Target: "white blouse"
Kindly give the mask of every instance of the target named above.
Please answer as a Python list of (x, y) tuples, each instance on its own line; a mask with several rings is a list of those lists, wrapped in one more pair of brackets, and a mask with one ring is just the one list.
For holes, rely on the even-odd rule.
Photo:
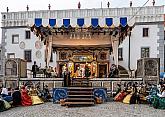
[(165, 91), (163, 91), (162, 94), (156, 94), (160, 97), (165, 97)]

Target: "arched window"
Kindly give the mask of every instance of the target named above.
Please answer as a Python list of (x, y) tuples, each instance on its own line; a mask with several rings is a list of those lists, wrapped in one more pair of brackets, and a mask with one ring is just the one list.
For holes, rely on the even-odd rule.
[(16, 76), (17, 74), (17, 63), (15, 61), (11, 60), (10, 60), (6, 62), (5, 67), (5, 75), (8, 76), (12, 75)]

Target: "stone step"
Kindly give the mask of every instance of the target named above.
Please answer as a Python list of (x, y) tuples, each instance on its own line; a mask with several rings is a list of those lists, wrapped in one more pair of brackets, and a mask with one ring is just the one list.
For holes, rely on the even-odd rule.
[(92, 102), (65, 102), (66, 105), (94, 105), (96, 103)]
[(68, 91), (68, 94), (92, 94), (94, 92), (92, 91)]
[(70, 102), (70, 100), (79, 101), (94, 101), (94, 99), (92, 98), (68, 98), (67, 97), (66, 102), (69, 100)]
[(68, 95), (68, 97), (93, 97), (93, 95), (85, 95), (79, 94), (75, 95), (71, 94), (73, 95)]
[(81, 90), (86, 91), (92, 91), (94, 89), (91, 87), (70, 87), (69, 86), (68, 91), (83, 91)]

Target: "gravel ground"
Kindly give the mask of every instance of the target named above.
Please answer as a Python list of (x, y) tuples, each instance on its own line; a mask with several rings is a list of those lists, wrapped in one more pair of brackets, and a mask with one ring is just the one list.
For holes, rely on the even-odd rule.
[(165, 110), (154, 109), (154, 108), (144, 104), (136, 105), (138, 104), (132, 105), (125, 104), (118, 102), (106, 102), (106, 103), (93, 106), (89, 107), (70, 107), (68, 108), (60, 106), (60, 104), (54, 104), (51, 102), (46, 103), (41, 105), (37, 105), (28, 107), (20, 107), (12, 108), (9, 110), (0, 113), (0, 117), (165, 117)]

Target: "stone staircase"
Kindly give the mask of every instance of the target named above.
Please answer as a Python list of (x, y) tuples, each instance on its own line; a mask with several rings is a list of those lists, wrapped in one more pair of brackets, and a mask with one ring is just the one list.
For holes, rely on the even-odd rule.
[(118, 66), (119, 72), (119, 77), (122, 78), (129, 78), (129, 75), (127, 70), (121, 66)]
[(66, 106), (82, 106), (86, 105), (87, 106), (96, 104), (95, 103), (93, 92), (93, 88), (89, 87), (70, 87), (67, 92), (68, 96), (65, 101), (64, 104)]
[(91, 87), (92, 85), (93, 84), (89, 82), (89, 79), (85, 78), (74, 78), (73, 80), (72, 78), (71, 87)]

